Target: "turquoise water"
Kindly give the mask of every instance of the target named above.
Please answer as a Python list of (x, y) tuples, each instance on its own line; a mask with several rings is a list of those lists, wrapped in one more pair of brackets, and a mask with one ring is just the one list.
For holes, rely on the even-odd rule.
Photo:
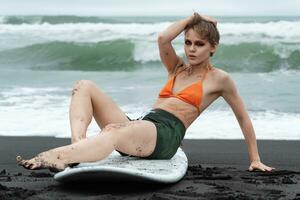
[[(1, 16), (0, 22), (0, 135), (32, 135), (68, 137), (70, 133), (68, 122), (68, 109), (71, 88), (76, 81), (82, 79), (89, 79), (95, 82), (119, 104), (123, 111), (132, 117), (137, 117), (151, 108), (160, 89), (166, 81), (166, 72), (160, 61), (156, 41), (158, 33), (179, 17), (102, 17), (92, 16), (88, 17), (76, 16)], [(300, 139), (300, 107), (298, 103), (300, 99), (299, 89), (300, 85), (300, 17), (223, 17), (219, 16), (218, 25), (221, 35), (221, 44), (212, 61), (215, 66), (229, 72), (234, 79), (251, 117), (258, 138), (265, 139)], [(197, 120), (188, 130), (187, 138), (242, 138), (242, 134), (231, 110), (224, 100), (220, 98), (206, 111)], [(181, 34), (173, 43), (177, 53), (184, 58), (183, 43), (183, 38)], [(100, 131), (94, 121), (89, 130), (89, 134), (96, 134)]]

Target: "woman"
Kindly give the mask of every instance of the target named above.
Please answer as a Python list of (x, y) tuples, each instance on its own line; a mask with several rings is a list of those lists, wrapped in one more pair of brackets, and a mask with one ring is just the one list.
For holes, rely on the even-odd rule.
[[(123, 155), (129, 155), (149, 159), (170, 159), (176, 152), (185, 134), (186, 130), (192, 123), (213, 101), (222, 96), (231, 107), (239, 123), (245, 138), (250, 158), (250, 171), (257, 169), (264, 171), (270, 171), (274, 169), (263, 164), (260, 160), (257, 147), (255, 134), (250, 120), (241, 98), (238, 93), (234, 82), (227, 73), (210, 65), (210, 58), (217, 49), (219, 41), (219, 34), (214, 20), (207, 16), (201, 16), (196, 13), (194, 15), (178, 21), (169, 26), (166, 30), (159, 34), (158, 41), (159, 50), (161, 59), (167, 70), (169, 79), (164, 88), (160, 91), (159, 96), (151, 111), (144, 116), (136, 120), (130, 120), (110, 98), (92, 82), (84, 80), (80, 81), (74, 86), (70, 108), (70, 120), (72, 136), (72, 144), (44, 152), (29, 160), (23, 160), (19, 155), (16, 162), (28, 169), (37, 169), (48, 168), (55, 171), (61, 171), (67, 166), (77, 163), (98, 161), (107, 157), (113, 150), (117, 150)], [(185, 39), (184, 49), (188, 60), (187, 64), (176, 54), (172, 46), (171, 41), (184, 31)], [(101, 134), (86, 139), (87, 128), (91, 121), (93, 116), (101, 129)]]

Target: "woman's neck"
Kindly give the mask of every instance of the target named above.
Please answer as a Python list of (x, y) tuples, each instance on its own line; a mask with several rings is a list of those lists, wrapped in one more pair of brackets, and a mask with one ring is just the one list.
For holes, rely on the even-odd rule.
[(193, 68), (190, 70), (194, 71), (191, 73), (202, 73), (204, 71), (208, 70), (212, 66), (209, 60), (207, 60), (203, 62), (196, 65), (190, 65), (189, 63), (189, 68)]

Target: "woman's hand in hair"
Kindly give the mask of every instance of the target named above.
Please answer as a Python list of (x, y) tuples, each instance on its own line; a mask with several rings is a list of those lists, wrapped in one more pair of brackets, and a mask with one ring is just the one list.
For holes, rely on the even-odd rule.
[(199, 13), (195, 12), (194, 15), (194, 17), (200, 17), (206, 21), (213, 23), (216, 27), (217, 26), (217, 22), (213, 17), (206, 15), (201, 15), (203, 14), (200, 15)]

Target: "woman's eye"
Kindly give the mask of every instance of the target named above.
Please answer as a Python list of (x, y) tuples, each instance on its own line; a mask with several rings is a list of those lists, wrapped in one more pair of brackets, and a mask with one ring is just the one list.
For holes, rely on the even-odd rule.
[(186, 40), (185, 43), (186, 45), (190, 45), (192, 43), (190, 41)]
[(204, 46), (204, 43), (200, 42), (195, 44), (198, 46)]

